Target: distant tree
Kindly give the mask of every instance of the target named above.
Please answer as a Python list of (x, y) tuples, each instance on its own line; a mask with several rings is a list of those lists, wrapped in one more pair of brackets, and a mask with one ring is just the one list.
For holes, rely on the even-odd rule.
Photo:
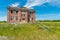
[(6, 21), (0, 21), (0, 23), (6, 23)]
[(37, 20), (40, 22), (60, 22), (60, 20)]

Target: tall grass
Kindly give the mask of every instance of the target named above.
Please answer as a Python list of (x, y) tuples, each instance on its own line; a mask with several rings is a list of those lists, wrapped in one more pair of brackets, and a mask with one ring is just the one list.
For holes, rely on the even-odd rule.
[(7, 36), (9, 40), (60, 40), (60, 23), (56, 22), (36, 22), (38, 23), (30, 24), (32, 23), (23, 24), (19, 24), (15, 25), (13, 24), (9, 24), (3, 23), (5, 24), (0, 24), (0, 36)]

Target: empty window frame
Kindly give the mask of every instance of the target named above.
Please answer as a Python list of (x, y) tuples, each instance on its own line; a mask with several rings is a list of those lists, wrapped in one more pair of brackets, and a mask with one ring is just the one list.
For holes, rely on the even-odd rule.
[(32, 19), (33, 21), (33, 18)]
[(22, 18), (22, 20), (25, 20), (25, 18)]
[(18, 16), (14, 16), (14, 20), (18, 20)]
[(29, 12), (29, 14), (32, 14), (32, 12)]
[(11, 10), (11, 13), (13, 13), (17, 14), (19, 12), (16, 10)]
[(18, 13), (18, 11), (15, 12)]
[(22, 14), (22, 16), (25, 16), (25, 14)]
[(13, 20), (14, 18), (12, 15), (10, 19)]
[(13, 11), (13, 13), (17, 14), (19, 12), (17, 11)]
[(11, 12), (12, 13), (13, 13), (12, 9)]
[(18, 20), (18, 16), (11, 16), (11, 20)]
[(14, 16), (16, 17), (16, 20), (18, 20), (18, 16)]

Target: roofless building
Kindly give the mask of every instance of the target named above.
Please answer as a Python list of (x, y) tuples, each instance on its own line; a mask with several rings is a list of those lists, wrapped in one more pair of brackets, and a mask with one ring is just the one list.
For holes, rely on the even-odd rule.
[(7, 22), (10, 23), (14, 24), (17, 23), (34, 23), (35, 21), (35, 11), (33, 9), (29, 9), (25, 7), (19, 7), (21, 8), (15, 7), (8, 7), (8, 8), (7, 12), (8, 10), (7, 17)]

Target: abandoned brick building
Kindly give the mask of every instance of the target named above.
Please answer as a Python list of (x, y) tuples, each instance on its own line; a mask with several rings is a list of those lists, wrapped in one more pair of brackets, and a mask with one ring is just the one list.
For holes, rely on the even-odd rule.
[(33, 9), (29, 9), (25, 7), (19, 7), (21, 8), (17, 7), (8, 7), (8, 8), (7, 12), (8, 10), (7, 17), (7, 22), (10, 23), (31, 23), (29, 22), (34, 23), (35, 21), (35, 11)]

